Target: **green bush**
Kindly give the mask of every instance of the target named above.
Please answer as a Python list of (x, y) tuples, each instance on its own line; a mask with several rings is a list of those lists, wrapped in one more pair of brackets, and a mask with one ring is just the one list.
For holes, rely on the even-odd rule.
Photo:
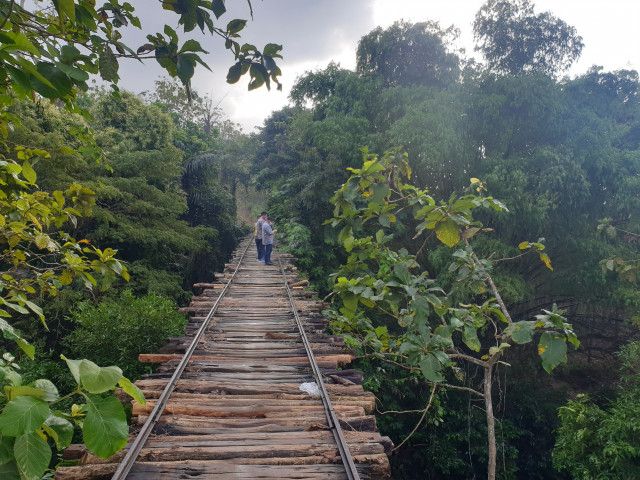
[(175, 304), (170, 300), (153, 293), (137, 299), (130, 290), (125, 290), (118, 299), (106, 300), (97, 305), (87, 302), (81, 303), (73, 316), (73, 320), (79, 324), (76, 330), (66, 337), (65, 341), (70, 350), (70, 358), (86, 358), (102, 365), (118, 365), (123, 371), (125, 376), (133, 380), (148, 371), (148, 366), (138, 363), (138, 354), (143, 353), (155, 353), (165, 342), (166, 338), (183, 335), (183, 328), (186, 323), (185, 316), (177, 313)]
[(588, 395), (579, 395), (576, 400), (570, 400), (566, 406), (559, 409), (561, 425), (557, 432), (557, 439), (553, 454), (553, 465), (560, 470), (568, 471), (575, 480), (624, 480), (640, 478), (640, 342), (632, 342), (621, 349), (619, 356), (622, 361), (622, 373), (617, 395), (606, 404), (599, 406)]
[(295, 264), (301, 273), (308, 277), (316, 291), (322, 296), (326, 295), (331, 289), (332, 281), (328, 275), (339, 266), (331, 247), (324, 239), (320, 240), (314, 237), (314, 232), (305, 226), (294, 221), (276, 221), (277, 232), (276, 238), (279, 242), (279, 249), (292, 254), (296, 259)]

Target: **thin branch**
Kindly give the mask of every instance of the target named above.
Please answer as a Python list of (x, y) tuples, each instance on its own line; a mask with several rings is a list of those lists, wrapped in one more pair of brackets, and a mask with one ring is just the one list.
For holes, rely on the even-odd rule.
[[(453, 385), (446, 383), (438, 383), (438, 385), (445, 388), (457, 390), (464, 391), (471, 393), (482, 398), (484, 398), (484, 394), (478, 391), (468, 387), (464, 387)], [(426, 383), (433, 384), (432, 382), (428, 382)]]
[[(373, 354), (364, 355), (355, 357), (356, 359), (363, 358), (369, 358), (376, 357), (381, 361), (409, 371), (421, 371), (420, 367), (413, 367), (401, 364), (397, 362), (380, 357)], [(425, 382), (431, 385), (438, 385), (445, 388), (469, 392), (482, 398), (484, 398), (484, 394), (471, 388), (452, 385), (451, 384), (443, 383)], [(486, 363), (469, 356), (461, 354), (449, 354), (449, 358), (463, 358), (484, 368), (488, 366)]]
[(631, 235), (635, 237), (640, 237), (640, 234), (625, 230), (619, 227), (617, 227), (612, 225), (615, 229), (627, 234)]
[(413, 367), (401, 364), (397, 362), (383, 358), (379, 358), (379, 360), (396, 366), (400, 368), (412, 371), (420, 371), (420, 368), (416, 367)]
[(409, 358), (407, 356), (399, 354), (389, 353), (380, 352), (377, 354), (369, 354), (363, 355), (356, 357), (357, 359), (362, 358), (371, 358), (375, 357), (376, 358), (380, 358), (380, 355), (396, 357), (405, 359)]
[(494, 327), (494, 337), (496, 337), (497, 338), (499, 334), (498, 333), (498, 327), (497, 325), (491, 317), (485, 315), (489, 320)]
[(424, 248), (426, 244), (428, 239), (429, 239), (431, 235), (427, 236), (425, 236), (425, 239), (423, 243), (416, 253), (415, 256), (417, 259)]
[(528, 250), (516, 256), (512, 257), (506, 257), (494, 260), (491, 262), (496, 263), (506, 261), (514, 260), (522, 257), (529, 254), (535, 250)]
[(400, 318), (397, 316), (381, 307), (377, 302), (376, 304), (376, 308), (377, 308), (384, 313), (390, 316), (398, 321), (400, 321)]
[[(505, 317), (507, 321), (507, 323), (511, 325), (513, 322), (504, 302), (491, 276), (485, 270), (485, 279), (489, 284), (496, 300), (500, 306), (501, 310)], [(474, 252), (472, 250), (471, 256), (476, 267), (484, 268), (482, 264)], [(469, 246), (469, 242), (465, 239), (466, 246)]]
[(427, 405), (423, 411), (423, 414), (419, 421), (414, 428), (410, 434), (397, 446), (392, 449), (392, 451), (396, 451), (406, 443), (417, 430), (424, 419), (428, 410), (431, 406), (438, 384), (434, 384), (434, 385)]
[(9, 11), (0, 26), (0, 31), (4, 27), (11, 16), (12, 15), (15, 2), (14, 0), (11, 0), (10, 4)]
[(394, 414), (403, 414), (418, 413), (422, 413), (425, 411), (422, 409), (418, 410), (414, 410), (394, 411), (383, 411), (385, 412), (379, 411), (376, 407), (376, 410), (377, 414), (381, 415)]
[(457, 353), (446, 354), (450, 358), (458, 358), (480, 366), (484, 368), (488, 368), (489, 367), (489, 363), (482, 360), (476, 359), (476, 358), (465, 354)]

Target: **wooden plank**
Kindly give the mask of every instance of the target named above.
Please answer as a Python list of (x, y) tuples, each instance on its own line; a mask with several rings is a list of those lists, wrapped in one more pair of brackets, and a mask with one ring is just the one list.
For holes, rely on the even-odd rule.
[[(275, 432), (284, 431), (297, 431), (312, 428), (327, 428), (325, 414), (309, 415), (301, 418), (292, 413), (289, 417), (271, 417), (262, 419), (240, 418), (229, 419), (225, 418), (165, 415), (159, 418), (157, 427), (160, 431), (164, 431), (168, 428), (179, 429), (184, 434), (189, 433), (208, 433), (219, 429), (232, 430), (242, 430), (250, 433), (256, 429)], [(337, 414), (343, 431), (376, 431), (375, 417), (368, 415), (359, 417)], [(147, 416), (139, 415), (133, 423), (141, 426), (146, 420)]]
[[(238, 278), (234, 280), (184, 372), (127, 480), (158, 480), (183, 478), (224, 480), (241, 478), (337, 480), (347, 479), (321, 400), (300, 389), (301, 383), (311, 381), (311, 370), (279, 271), (248, 259), (238, 268)], [(351, 369), (337, 370), (338, 366), (352, 361), (354, 354), (346, 349), (342, 337), (324, 334), (329, 321), (316, 313), (327, 305), (321, 301), (312, 299), (314, 292), (301, 290), (294, 294), (301, 318), (350, 451), (362, 478), (387, 479), (390, 475), (388, 457), (393, 444), (389, 438), (380, 436), (372, 412), (375, 406), (375, 395), (362, 389), (362, 373)], [(196, 331), (217, 299), (229, 274), (216, 275), (219, 281), (195, 285), (203, 290), (182, 311), (194, 314), (185, 327), (185, 337), (171, 338), (159, 353), (140, 355), (141, 362), (160, 364), (156, 372), (136, 382), (148, 400), (145, 407), (132, 402), (132, 438), (150, 413)], [(124, 451), (107, 460), (95, 457), (82, 446), (72, 446), (65, 451), (64, 459), (81, 459), (82, 466), (58, 468), (55, 480), (91, 480), (111, 478)], [(286, 265), (290, 281), (299, 281), (294, 266)], [(233, 271), (240, 256), (235, 255), (225, 270)], [(127, 395), (117, 392), (118, 397), (131, 401)]]
[[(147, 480), (151, 478), (158, 480), (185, 478), (198, 479), (198, 477), (205, 479), (252, 479), (269, 478), (303, 480), (331, 479), (342, 480), (347, 478), (343, 466), (328, 464), (326, 458), (317, 458), (317, 463), (307, 465), (291, 463), (278, 458), (269, 459), (268, 462), (253, 462), (249, 460), (231, 463), (213, 460), (209, 461), (193, 461), (189, 460), (174, 462), (170, 464), (159, 462), (148, 462), (135, 464), (127, 480)], [(87, 475), (100, 480), (109, 480), (117, 468), (117, 464), (112, 463), (78, 467), (61, 467), (56, 473), (56, 480), (87, 480)], [(355, 459), (363, 463), (357, 466), (362, 477), (374, 480), (389, 478), (389, 469), (386, 455), (376, 455)]]
[[(175, 359), (179, 359), (183, 356), (179, 354), (139, 354), (139, 361), (142, 363), (163, 363)], [(355, 357), (352, 355), (347, 355), (342, 354), (338, 355), (320, 355), (316, 357), (318, 362), (323, 362), (334, 363), (337, 365), (342, 365), (350, 363)], [(290, 357), (276, 357), (270, 358), (270, 361), (275, 362), (282, 361), (300, 363), (308, 363), (309, 361), (307, 357), (295, 356)], [(221, 355), (213, 355), (204, 353), (198, 354), (197, 351), (194, 355), (199, 358), (205, 360), (223, 360), (229, 357)], [(263, 356), (258, 356), (257, 360), (265, 361), (267, 359)]]

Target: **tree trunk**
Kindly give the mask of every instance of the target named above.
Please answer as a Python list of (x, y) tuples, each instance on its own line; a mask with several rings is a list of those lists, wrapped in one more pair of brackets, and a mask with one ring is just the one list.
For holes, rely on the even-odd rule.
[(495, 431), (495, 420), (493, 411), (492, 392), (492, 371), (495, 364), (495, 359), (490, 359), (484, 370), (484, 395), (488, 432), (488, 480), (495, 480), (496, 476), (496, 461), (497, 455)]

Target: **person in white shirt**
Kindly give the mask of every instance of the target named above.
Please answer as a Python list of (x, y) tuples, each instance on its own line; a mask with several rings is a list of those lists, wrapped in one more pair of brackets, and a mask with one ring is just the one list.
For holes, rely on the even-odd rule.
[(263, 242), (263, 225), (264, 227), (266, 217), (268, 216), (266, 211), (263, 211), (258, 218), (254, 228), (254, 233), (258, 256), (258, 261), (264, 263), (264, 258), (265, 250)]
[(273, 221), (271, 217), (267, 217), (265, 222), (262, 227), (262, 240), (264, 248), (264, 263), (267, 265), (274, 265), (271, 261), (271, 254), (273, 246), (274, 237), (274, 233), (276, 232), (273, 228)]

